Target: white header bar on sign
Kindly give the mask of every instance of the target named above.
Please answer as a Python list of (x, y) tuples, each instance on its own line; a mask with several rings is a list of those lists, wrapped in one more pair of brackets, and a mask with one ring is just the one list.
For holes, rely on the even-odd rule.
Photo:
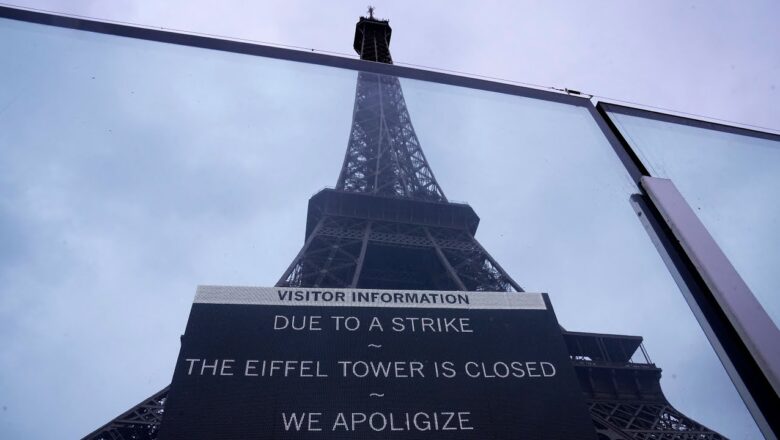
[(389, 290), (271, 287), (212, 286), (198, 286), (194, 303), (249, 305), (325, 306), (352, 307), (428, 308), (479, 309), (522, 309), (547, 310), (542, 293), (439, 291), (413, 291)]

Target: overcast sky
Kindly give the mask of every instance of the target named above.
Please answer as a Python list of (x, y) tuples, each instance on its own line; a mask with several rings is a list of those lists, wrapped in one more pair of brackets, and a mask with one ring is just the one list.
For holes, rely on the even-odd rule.
[[(574, 89), (593, 94), (780, 130), (780, 28), (776, 25), (780, 15), (780, 3), (773, 0), (733, 1), (711, 0), (701, 1), (679, 0), (636, 1), (612, 0), (584, 1), (469, 1), (373, 1), (378, 16), (390, 19), (394, 30), (392, 48), (396, 61), (489, 76), (545, 86)], [(356, 14), (365, 13), (366, 1), (286, 1), (282, 2), (185, 0), (157, 1), (129, 0), (13, 0), (13, 4), (127, 22), (352, 54), (351, 44)]]
[[(348, 136), (356, 72), (3, 22), (0, 52), (12, 67), (0, 72), (0, 169), (0, 334), (5, 344), (0, 354), (0, 438), (70, 438), (83, 435), (169, 383), (196, 284), (273, 285), (302, 244), (307, 198), (323, 186), (335, 184)], [(664, 369), (663, 387), (671, 402), (685, 413), (733, 438), (759, 438), (742, 404), (627, 201), (637, 190), (583, 108), (403, 79), (402, 83), (416, 131), (441, 186), (450, 199), (468, 201), (482, 218), (478, 239), (527, 290), (549, 292), (561, 323), (571, 330), (642, 335), (654, 361)], [(392, 49), (395, 60), (601, 94), (752, 124), (777, 126), (778, 31), (772, 27), (779, 8), (768, 3), (749, 9), (710, 3), (648, 2), (501, 4), (456, 8), (448, 3), (375, 2), (380, 16), (389, 18), (394, 29)], [(349, 53), (357, 16), (364, 12), (364, 3), (286, 3), (283, 8), (247, 2), (180, 2), (123, 2), (30, 2), (16, 4), (90, 16)]]

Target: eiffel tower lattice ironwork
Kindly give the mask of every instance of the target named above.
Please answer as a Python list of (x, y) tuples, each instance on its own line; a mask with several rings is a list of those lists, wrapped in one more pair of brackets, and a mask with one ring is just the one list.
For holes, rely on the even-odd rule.
[[(322, 190), (309, 200), (305, 243), (276, 286), (487, 291), (522, 291), (521, 287), (507, 274), (474, 237), (479, 219), (470, 206), (447, 201), (424, 155), (410, 119), (398, 77), (360, 71), (358, 75), (352, 123), (348, 146), (336, 188)], [(564, 331), (564, 336), (600, 440), (690, 440), (712, 440), (725, 438), (675, 410), (663, 395), (660, 385), (661, 370), (650, 361), (642, 345), (642, 337), (569, 332)], [(167, 392), (166, 388), (85, 437), (89, 439), (155, 439), (163, 414)], [(361, 17), (356, 27), (354, 47), (363, 60), (392, 64), (389, 48), (391, 29), (387, 21), (375, 19), (372, 10), (369, 17)], [(634, 354), (644, 355), (643, 362), (633, 362)]]

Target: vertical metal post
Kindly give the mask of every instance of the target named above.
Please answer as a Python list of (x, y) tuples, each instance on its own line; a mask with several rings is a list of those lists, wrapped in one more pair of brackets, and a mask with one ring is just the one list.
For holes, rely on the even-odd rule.
[[(654, 230), (654, 219), (648, 217), (643, 220), (667, 263), (691, 308), (762, 433), (768, 439), (776, 439), (780, 426), (780, 352), (777, 348), (780, 332), (684, 198), (670, 180), (643, 176), (640, 180), (641, 186), (648, 194), (652, 207), (657, 210), (661, 222), (674, 242), (670, 244)], [(683, 274), (673, 261), (675, 257), (664, 246), (680, 247), (679, 252), (688, 259), (691, 272), (700, 279), (691, 289), (683, 279)], [(642, 213), (642, 203), (633, 201)]]
[(303, 246), (299, 252), (285, 271), (276, 284), (276, 286), (280, 286), (288, 278), (290, 274), (303, 256), (309, 247), (311, 243), (317, 235), (321, 228), (326, 217), (321, 218), (305, 242)]
[(357, 287), (357, 284), (359, 280), (363, 267), (368, 244), (370, 238), (372, 223), (371, 221), (367, 221), (362, 242), (360, 253), (358, 258), (350, 287), (353, 288)]
[(432, 244), (439, 259), (442, 264), (446, 269), (451, 278), (456, 284), (460, 290), (467, 291), (468, 289), (457, 274), (452, 266), (446, 257), (435, 239), (432, 235), (427, 227), (423, 227), (424, 230), (428, 239)]
[(776, 393), (780, 394), (780, 350), (777, 345), (780, 340), (780, 331), (755, 297), (752, 292), (674, 185), (671, 180), (644, 176), (641, 180), (642, 185), (672, 231), (696, 267), (718, 303), (764, 372)]

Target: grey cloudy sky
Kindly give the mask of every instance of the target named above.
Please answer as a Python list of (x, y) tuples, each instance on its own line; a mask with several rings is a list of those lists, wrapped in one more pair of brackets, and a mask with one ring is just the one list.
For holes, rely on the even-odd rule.
[[(272, 285), (302, 244), (307, 197), (336, 180), (348, 135), (356, 72), (143, 42), (2, 21), (0, 51), (12, 66), (0, 73), (0, 195), (0, 336), (5, 343), (0, 355), (0, 438), (71, 438), (83, 435), (168, 383), (197, 284)], [(527, 290), (549, 291), (560, 320), (570, 330), (643, 335), (653, 359), (664, 369), (663, 387), (673, 405), (732, 438), (759, 438), (734, 390), (627, 202), (634, 186), (586, 111), (563, 105), (415, 81), (401, 81), (419, 138), (443, 189), (450, 199), (469, 201), (482, 218), (478, 239)], [(778, 31), (770, 25), (779, 10), (769, 3), (748, 8), (710, 2), (628, 2), (453, 5), (449, 3), (376, 2), (379, 15), (390, 18), (394, 29), (392, 51), (396, 60), (586, 91), (748, 123), (777, 127)], [(292, 3), (279, 8), (252, 2), (95, 2), (28, 1), (17, 4), (70, 13), (343, 52), (350, 51), (355, 20), (364, 10), (364, 2)]]
[[(780, 16), (780, 4), (774, 0), (732, 1), (713, 0), (697, 1), (660, 0), (651, 2), (614, 0), (584, 1), (393, 1), (374, 1), (379, 16), (390, 18), (394, 29), (393, 48), (396, 61), (472, 73), (547, 86), (575, 89), (594, 94), (780, 130), (780, 28), (775, 24)], [(365, 12), (366, 1), (286, 1), (282, 2), (177, 0), (163, 2), (136, 0), (102, 1), (90, 0), (14, 0), (13, 4), (103, 18), (351, 54), (354, 15)]]

